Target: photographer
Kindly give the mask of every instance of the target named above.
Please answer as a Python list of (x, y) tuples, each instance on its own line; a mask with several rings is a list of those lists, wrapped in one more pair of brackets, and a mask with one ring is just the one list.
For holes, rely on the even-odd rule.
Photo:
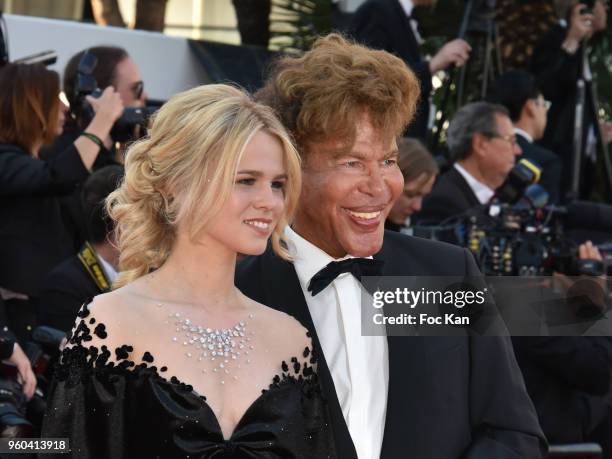
[(85, 182), (81, 195), (85, 219), (87, 223), (88, 235), (87, 241), (78, 254), (64, 261), (50, 272), (43, 282), (40, 295), (39, 310), (39, 324), (53, 327), (69, 334), (74, 323), (79, 308), (92, 297), (109, 290), (117, 275), (119, 253), (116, 244), (113, 224), (105, 209), (105, 198), (117, 188), (123, 176), (123, 168), (118, 165), (110, 165), (96, 171)]
[(574, 171), (574, 138), (577, 133), (574, 122), (577, 111), (579, 98), (578, 82), (583, 80), (585, 87), (581, 122), (576, 123), (580, 128), (580, 161), (581, 165), (579, 197), (589, 198), (595, 182), (597, 165), (597, 150), (602, 147), (601, 143), (609, 143), (611, 139), (610, 123), (600, 126), (598, 122), (596, 101), (594, 97), (595, 84), (589, 63), (588, 45), (593, 35), (605, 29), (607, 22), (607, 6), (605, 0), (595, 0), (580, 2), (576, 0), (556, 0), (559, 18), (564, 18), (543, 37), (534, 50), (532, 57), (531, 69), (536, 77), (538, 87), (542, 88), (544, 97), (552, 102), (548, 117), (548, 123), (543, 140), (543, 145), (560, 155), (563, 163), (562, 192), (570, 191)]
[[(95, 89), (90, 87), (84, 89), (85, 79), (101, 88), (111, 86), (115, 88), (126, 108), (144, 108), (147, 96), (138, 66), (123, 48), (111, 46), (97, 46), (80, 51), (71, 57), (65, 68), (63, 82), (64, 91), (70, 106), (70, 110), (63, 133), (46, 149), (40, 155), (45, 159), (51, 159), (61, 152), (83, 133), (91, 118), (91, 111), (81, 91)], [(102, 138), (103, 146), (92, 167), (94, 171), (106, 166), (123, 163), (122, 148), (116, 148), (119, 142), (124, 142), (128, 138), (136, 140), (140, 135), (140, 126), (127, 126), (125, 132), (117, 130), (117, 122), (106, 136)], [(75, 243), (71, 253), (79, 251), (87, 239), (86, 222), (82, 219), (83, 210), (81, 206), (80, 189), (61, 199), (62, 211), (65, 225)], [(88, 75), (84, 76), (81, 66), (84, 56), (96, 61), (93, 68), (87, 68)]]
[[(522, 371), (528, 392), (535, 405), (542, 429), (551, 443), (597, 442), (602, 446), (604, 459), (612, 459), (612, 400), (611, 396), (612, 382), (612, 338), (608, 336), (521, 336), (512, 338), (517, 360)], [(605, 275), (593, 280), (589, 287), (581, 287), (581, 293), (591, 298), (592, 305), (600, 305), (597, 290), (605, 291)], [(578, 255), (581, 260), (602, 260), (601, 254), (595, 246), (588, 242), (579, 246)], [(573, 312), (584, 321), (587, 307), (574, 310)], [(601, 308), (590, 309), (590, 316), (601, 317)], [(555, 277), (560, 276), (568, 286), (573, 283), (570, 279), (557, 273)], [(567, 308), (566, 301), (559, 303), (558, 308)], [(588, 285), (582, 281), (590, 278), (582, 275), (580, 283)], [(580, 284), (574, 281), (572, 289), (577, 293), (575, 288)], [(582, 300), (580, 306), (585, 306)]]
[(547, 122), (547, 114), (550, 103), (544, 99), (541, 91), (536, 87), (534, 77), (523, 70), (513, 70), (500, 75), (496, 80), (489, 96), (490, 101), (504, 106), (508, 109), (517, 137), (517, 141), (522, 151), (521, 157), (533, 162), (542, 167), (542, 176), (539, 183), (549, 194), (549, 203), (556, 204), (560, 199), (561, 161), (556, 154), (536, 144), (543, 137)]
[(504, 182), (521, 152), (507, 108), (484, 102), (476, 102), (466, 105), (457, 111), (450, 123), (447, 134), (447, 144), (452, 158), (455, 162), (451, 168), (439, 177), (431, 192), (423, 201), (423, 209), (414, 217), (422, 224), (438, 223), (463, 213), (472, 208), (488, 203), (495, 194), (495, 190)]
[(123, 103), (112, 87), (106, 88), (99, 99), (88, 98), (95, 112), (95, 116), (82, 135), (51, 161), (43, 161), (38, 157), (41, 147), (49, 143), (62, 132), (65, 109), (59, 99), (59, 76), (41, 65), (9, 64), (0, 70), (0, 213), (0, 291), (6, 303), (9, 328), (14, 332), (20, 341), (28, 339), (35, 317), (35, 300), (42, 277), (53, 267), (73, 253), (73, 242), (64, 227), (58, 197), (71, 193), (77, 185), (86, 179), (100, 151), (101, 140), (107, 136), (113, 124), (123, 111)]
[[(82, 96), (77, 93), (79, 65), (84, 55), (88, 53), (95, 57), (97, 63), (92, 71), (92, 76), (95, 80), (99, 88), (114, 87), (123, 102), (124, 107), (144, 107), (146, 103), (146, 94), (138, 67), (123, 48), (107, 46), (99, 46), (90, 48), (79, 52), (71, 57), (64, 70), (63, 89), (70, 106), (70, 110), (64, 131), (42, 154), (43, 159), (51, 159), (81, 135), (90, 120), (83, 106)], [(94, 170), (110, 164), (122, 163), (122, 158), (117, 157), (114, 140), (109, 133), (102, 138), (104, 146), (93, 166)]]

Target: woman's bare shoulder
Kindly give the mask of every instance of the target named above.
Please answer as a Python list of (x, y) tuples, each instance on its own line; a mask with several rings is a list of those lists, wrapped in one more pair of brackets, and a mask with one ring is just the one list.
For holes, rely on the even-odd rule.
[(250, 300), (253, 312), (260, 317), (259, 325), (266, 333), (267, 339), (279, 346), (283, 346), (293, 356), (301, 355), (306, 347), (312, 348), (311, 338), (307, 329), (294, 317), (286, 313), (257, 302)]

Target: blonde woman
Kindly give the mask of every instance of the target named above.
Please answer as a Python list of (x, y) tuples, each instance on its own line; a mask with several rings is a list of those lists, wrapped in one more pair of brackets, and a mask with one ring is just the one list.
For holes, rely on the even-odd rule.
[(226, 458), (322, 458), (335, 456), (327, 427), (326, 408), (320, 396), (310, 340), (297, 320), (247, 298), (234, 285), (236, 253), (262, 254), (269, 240), (279, 256), (288, 257), (280, 238), (295, 207), (300, 188), (300, 166), (298, 156), (284, 129), (269, 109), (254, 102), (240, 90), (224, 85), (205, 85), (174, 96), (160, 109), (152, 124), (149, 137), (135, 144), (127, 154), (125, 179), (120, 188), (108, 197), (108, 208), (118, 227), (121, 272), (114, 291), (97, 297), (82, 312), (58, 366), (43, 427), (43, 437), (69, 437), (73, 457), (102, 458)]

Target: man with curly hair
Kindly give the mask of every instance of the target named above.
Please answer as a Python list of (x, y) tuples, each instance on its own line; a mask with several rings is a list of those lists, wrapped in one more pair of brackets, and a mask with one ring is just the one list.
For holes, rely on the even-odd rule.
[[(335, 33), (317, 41), (312, 50), (298, 58), (281, 58), (257, 99), (273, 107), (293, 136), (302, 158), (303, 178), (302, 192), (293, 226), (284, 234), (293, 262), (282, 261), (269, 250), (261, 256), (246, 258), (237, 269), (237, 286), (247, 295), (294, 316), (309, 330), (321, 355), (318, 372), (331, 415), (338, 454), (343, 459), (407, 458), (538, 458), (546, 445), (508, 339), (501, 337), (458, 336), (433, 338), (429, 337), (362, 336), (359, 269), (369, 270), (382, 265), (382, 276), (479, 276), (479, 272), (469, 252), (464, 249), (383, 230), (385, 219), (403, 188), (403, 177), (397, 165), (397, 138), (413, 116), (419, 93), (418, 80), (400, 58), (348, 42)], [(329, 274), (330, 266), (335, 268), (337, 277)]]

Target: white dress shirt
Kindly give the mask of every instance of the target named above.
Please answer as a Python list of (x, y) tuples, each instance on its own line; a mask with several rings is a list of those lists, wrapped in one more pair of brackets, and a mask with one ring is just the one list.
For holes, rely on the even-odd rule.
[(458, 163), (454, 163), (454, 167), (464, 178), (476, 196), (478, 200), (481, 204), (487, 204), (494, 195), (496, 193), (492, 189), (472, 176), (469, 172)]
[(423, 45), (424, 41), (418, 29), (418, 23), (412, 16), (412, 12), (414, 8), (414, 3), (410, 0), (398, 0), (401, 6), (409, 20), (411, 28), (413, 32), (415, 39), (419, 45)]
[[(340, 274), (329, 286), (313, 297), (307, 289), (311, 278), (319, 271), (335, 259), (297, 234), (293, 229), (287, 228), (285, 234), (295, 269), (335, 386), (336, 393), (359, 459), (379, 459), (382, 444), (386, 414), (388, 387), (388, 357), (387, 340), (385, 336), (361, 336), (361, 284), (349, 273)], [(347, 256), (342, 259), (353, 257)]]
[(530, 143), (533, 143), (533, 139), (532, 136), (522, 129), (515, 127), (514, 130), (515, 134), (517, 134), (521, 136), (525, 139)]
[(108, 262), (99, 254), (97, 254), (97, 256), (104, 271), (107, 279), (111, 285), (114, 283), (118, 275), (117, 271), (114, 269), (112, 265)]

